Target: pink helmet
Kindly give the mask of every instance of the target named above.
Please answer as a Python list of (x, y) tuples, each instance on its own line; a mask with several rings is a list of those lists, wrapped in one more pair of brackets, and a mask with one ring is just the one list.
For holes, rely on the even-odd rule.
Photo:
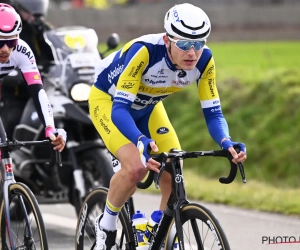
[(0, 3), (0, 36), (8, 36), (19, 35), (22, 30), (22, 22), (20, 17), (13, 7), (7, 4)]

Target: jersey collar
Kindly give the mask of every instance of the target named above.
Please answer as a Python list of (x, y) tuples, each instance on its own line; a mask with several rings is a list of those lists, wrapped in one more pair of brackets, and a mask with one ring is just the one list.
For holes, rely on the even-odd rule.
[(165, 51), (165, 60), (168, 67), (170, 69), (173, 71), (177, 71), (178, 70), (172, 62), (168, 55), (167, 51)]

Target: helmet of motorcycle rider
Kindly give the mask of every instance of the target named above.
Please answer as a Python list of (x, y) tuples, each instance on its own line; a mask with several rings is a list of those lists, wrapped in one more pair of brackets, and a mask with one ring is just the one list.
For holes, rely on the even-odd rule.
[(0, 3), (0, 36), (7, 37), (18, 35), (19, 35), (22, 30), (22, 22), (20, 16), (15, 10), (13, 7), (7, 4)]
[(164, 27), (168, 35), (184, 40), (192, 40), (205, 41), (209, 35), (211, 31), (211, 24), (209, 19), (206, 13), (200, 8), (191, 4), (187, 3), (182, 3), (184, 4), (179, 4), (174, 6), (170, 9), (167, 12), (164, 19)]
[(49, 0), (13, 0), (11, 1), (18, 5), (25, 10), (33, 15), (38, 16), (46, 16), (48, 11), (49, 5)]

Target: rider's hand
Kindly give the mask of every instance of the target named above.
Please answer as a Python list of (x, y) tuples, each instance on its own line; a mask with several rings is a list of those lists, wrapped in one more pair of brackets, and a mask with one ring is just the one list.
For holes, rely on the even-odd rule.
[(158, 152), (158, 148), (155, 143), (156, 142), (144, 136), (143, 136), (141, 137), (140, 137), (137, 144), (137, 148), (139, 149), (141, 160), (144, 166), (151, 170), (155, 172), (159, 172), (159, 169), (160, 163), (154, 160), (150, 157), (150, 151), (153, 150), (154, 152)]
[[(55, 147), (52, 149), (57, 150), (60, 152), (64, 149), (66, 141), (67, 135), (66, 131), (63, 129), (56, 129), (50, 126), (47, 126), (45, 130), (46, 137), (50, 138), (52, 142), (51, 142)], [(58, 136), (55, 136), (55, 134), (58, 134)]]
[[(231, 141), (231, 140), (227, 138), (222, 140), (221, 145), (222, 149), (227, 150), (230, 152), (233, 158), (232, 160), (236, 165), (237, 163), (238, 162), (244, 162), (246, 159), (247, 158), (246, 153), (246, 147), (244, 143), (236, 142)], [(233, 146), (235, 145), (237, 145), (240, 147), (240, 151), (241, 152), (237, 153)]]

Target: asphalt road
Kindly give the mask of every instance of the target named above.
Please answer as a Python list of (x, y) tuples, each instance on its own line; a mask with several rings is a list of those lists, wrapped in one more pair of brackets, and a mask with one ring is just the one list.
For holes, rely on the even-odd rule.
[[(292, 217), (241, 209), (234, 208), (222, 205), (217, 205), (201, 203), (211, 210), (218, 219), (228, 238), (232, 250), (300, 250), (300, 219)], [(49, 246), (51, 250), (74, 250), (76, 219), (75, 211), (73, 207), (69, 205), (61, 204), (63, 205), (41, 205), (41, 208), (46, 226), (48, 235)], [(144, 211), (149, 216), (153, 210), (157, 209), (160, 200), (159, 196), (137, 193), (135, 196), (135, 208)], [(288, 242), (283, 244), (267, 244), (275, 242)], [(299, 241), (295, 243), (288, 243), (295, 241)]]

